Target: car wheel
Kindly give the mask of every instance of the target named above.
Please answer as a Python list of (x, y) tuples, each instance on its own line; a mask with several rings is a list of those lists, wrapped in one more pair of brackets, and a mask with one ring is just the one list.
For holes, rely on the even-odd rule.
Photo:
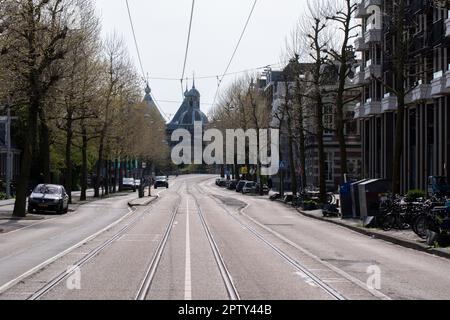
[(154, 188), (155, 190), (159, 188), (155, 185)]
[(35, 211), (34, 210), (33, 208), (29, 206), (27, 210), (28, 213), (31, 214)]

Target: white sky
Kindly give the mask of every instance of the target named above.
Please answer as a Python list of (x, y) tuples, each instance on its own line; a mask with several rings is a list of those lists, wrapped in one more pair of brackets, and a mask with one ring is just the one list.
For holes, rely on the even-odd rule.
[[(181, 78), (192, 0), (129, 0), (144, 69), (150, 77)], [(189, 55), (186, 70), (186, 76), (191, 78), (194, 70), (196, 77), (220, 75), (224, 72), (251, 8), (254, 0), (196, 0)], [(279, 63), (282, 51), (285, 46), (285, 39), (303, 13), (306, 7), (306, 0), (259, 0), (245, 35), (228, 72), (234, 72)], [(96, 0), (99, 16), (101, 16), (104, 36), (115, 31), (124, 38), (131, 56), (138, 70), (138, 61), (127, 14), (125, 0)], [(155, 97), (166, 114), (173, 115), (177, 110), (180, 103), (162, 102), (165, 100), (182, 102), (180, 81), (150, 80), (150, 85)], [(217, 86), (217, 79), (196, 79), (196, 86), (202, 95), (202, 109), (206, 114), (211, 106), (206, 104), (213, 102)], [(226, 77), (221, 87), (225, 89), (235, 76)], [(193, 84), (189, 80), (189, 88)]]

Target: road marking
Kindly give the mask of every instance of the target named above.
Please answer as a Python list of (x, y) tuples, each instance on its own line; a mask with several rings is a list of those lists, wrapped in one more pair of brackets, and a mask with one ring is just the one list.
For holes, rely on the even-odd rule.
[(192, 300), (192, 291), (191, 270), (191, 259), (190, 238), (190, 229), (189, 208), (189, 199), (187, 199), (186, 203), (187, 207), (186, 222), (186, 254), (185, 275), (185, 300)]
[(4, 293), (7, 290), (14, 286), (21, 281), (26, 278), (30, 276), (49, 265), (54, 262), (70, 253), (76, 249), (80, 247), (94, 239), (103, 233), (107, 231), (117, 225), (128, 217), (136, 211), (134, 209), (128, 208), (129, 212), (121, 218), (94, 234), (81, 241), (73, 246), (62, 252), (47, 260), (12, 280), (0, 286), (0, 294)]

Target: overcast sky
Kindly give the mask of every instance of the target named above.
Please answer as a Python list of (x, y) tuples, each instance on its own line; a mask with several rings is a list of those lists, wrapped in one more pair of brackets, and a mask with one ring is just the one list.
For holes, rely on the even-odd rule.
[[(155, 97), (166, 114), (173, 115), (179, 107), (179, 103), (173, 103), (164, 101), (181, 101), (181, 90), (179, 81), (156, 80), (151, 78), (181, 78), (192, 0), (129, 0), (139, 46), (145, 71), (150, 77), (150, 85)], [(254, 0), (196, 0), (189, 55), (186, 70), (187, 76), (191, 78), (194, 70), (196, 77), (220, 75), (224, 72), (252, 6)], [(259, 0), (245, 35), (231, 66), (228, 72), (234, 72), (279, 63), (282, 50), (285, 45), (285, 39), (305, 10), (307, 0)], [(124, 38), (133, 61), (138, 69), (138, 60), (128, 19), (125, 0), (96, 0), (99, 16), (101, 16), (104, 36), (115, 31)], [(213, 79), (196, 79), (196, 86), (202, 95), (202, 109), (206, 114), (212, 106), (207, 104), (213, 102), (218, 80)], [(228, 83), (236, 76), (229, 76), (220, 88), (226, 88)], [(192, 84), (189, 79), (189, 88)]]

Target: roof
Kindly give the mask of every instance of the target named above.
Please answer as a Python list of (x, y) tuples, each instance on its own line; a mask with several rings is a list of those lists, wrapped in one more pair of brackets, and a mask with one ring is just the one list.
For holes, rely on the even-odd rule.
[(144, 103), (147, 105), (149, 114), (156, 114), (165, 122), (164, 118), (156, 105), (152, 97), (151, 93), (151, 89), (147, 83), (147, 85), (145, 89)]
[(201, 111), (200, 106), (200, 93), (195, 87), (193, 84), (192, 90), (186, 91), (184, 100), (171, 122), (168, 124), (169, 128), (174, 130), (180, 127), (193, 126), (195, 122), (200, 122), (204, 125), (209, 123), (207, 116)]

